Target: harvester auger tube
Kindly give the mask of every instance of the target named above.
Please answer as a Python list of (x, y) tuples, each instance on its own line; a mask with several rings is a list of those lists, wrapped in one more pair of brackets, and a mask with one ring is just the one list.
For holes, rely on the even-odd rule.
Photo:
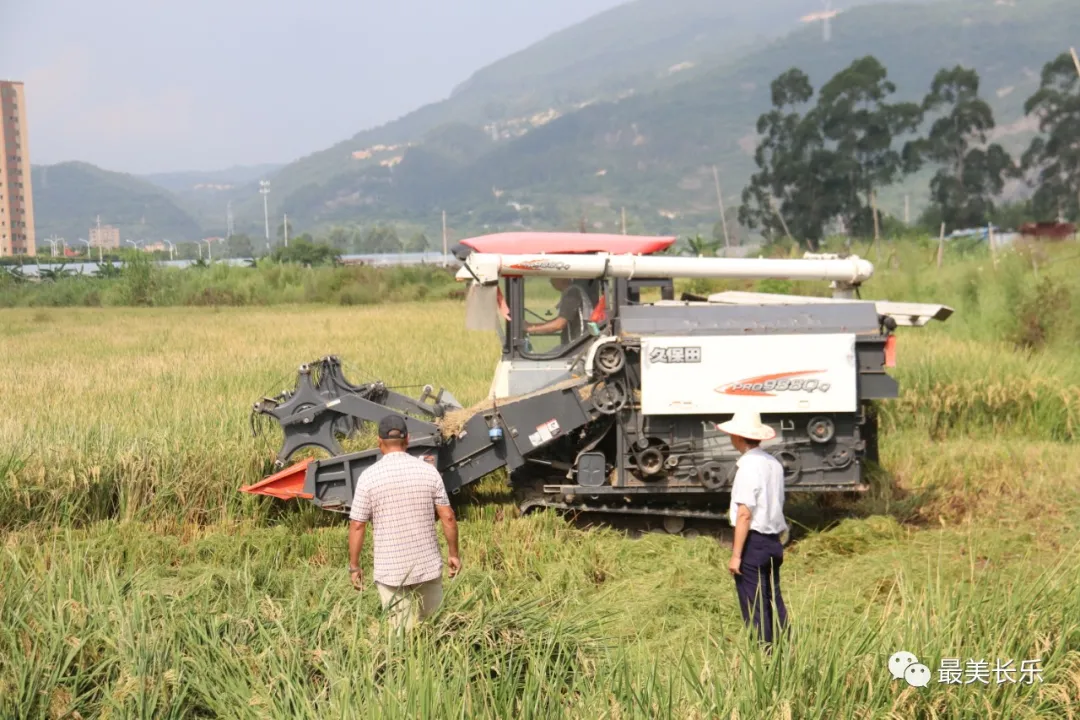
[[(350, 384), (333, 355), (300, 368), (295, 389), (256, 403), (253, 414), (274, 417), (285, 434), (274, 474), (242, 491), (285, 499), (306, 499), (327, 510), (347, 513), (359, 475), (381, 457), (377, 449), (344, 454), (340, 442), (392, 412), (405, 418), (411, 434), (409, 452), (437, 466), (451, 495), (503, 467), (520, 508), (596, 513), (626, 520), (657, 518), (668, 532), (696, 532), (704, 522), (725, 525), (738, 454), (718, 425), (740, 411), (758, 412), (776, 436), (760, 446), (783, 464), (788, 493), (854, 493), (867, 489), (866, 467), (877, 460), (877, 404), (899, 396), (899, 385), (887, 370), (896, 366), (897, 333), (947, 319), (954, 311), (943, 305), (858, 299), (857, 290), (873, 276), (873, 265), (857, 256), (807, 255), (801, 259), (701, 258), (655, 255), (671, 247), (676, 237), (519, 232), (470, 238), (454, 248), (459, 280), (470, 283), (465, 305), (466, 328), (499, 333), (502, 349), (487, 402), (466, 410), (448, 393), (427, 387), (418, 399), (395, 393), (382, 382)], [(807, 297), (733, 291), (675, 299), (674, 278), (814, 280), (831, 283), (831, 297)], [(545, 339), (535, 321), (555, 298), (566, 325)], [(318, 447), (333, 457), (284, 466), (299, 450)], [(642, 293), (658, 289), (660, 300), (646, 300)]]
[(809, 280), (831, 281), (840, 285), (854, 287), (870, 279), (873, 273), (873, 264), (856, 256), (845, 257), (827, 256), (811, 259), (784, 259), (651, 256), (602, 254), (590, 255), (564, 254), (523, 254), (519, 255), (472, 253), (458, 273), (458, 279), (490, 284), (505, 276), (536, 276), (574, 278), (708, 278)]

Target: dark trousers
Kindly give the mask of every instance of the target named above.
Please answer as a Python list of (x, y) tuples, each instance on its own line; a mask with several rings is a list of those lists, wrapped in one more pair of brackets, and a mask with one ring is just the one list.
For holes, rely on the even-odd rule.
[(761, 534), (751, 530), (745, 543), (740, 567), (741, 574), (734, 577), (742, 615), (747, 626), (752, 623), (760, 639), (770, 645), (773, 640), (774, 604), (775, 608), (775, 621), (782, 630), (787, 624), (787, 612), (782, 597), (780, 586), (780, 570), (783, 560), (783, 547), (778, 536)]

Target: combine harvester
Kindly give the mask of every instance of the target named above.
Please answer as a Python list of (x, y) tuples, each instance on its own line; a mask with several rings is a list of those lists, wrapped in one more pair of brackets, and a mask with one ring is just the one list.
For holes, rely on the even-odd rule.
[[(898, 384), (885, 371), (895, 365), (895, 328), (946, 319), (953, 311), (946, 306), (857, 300), (857, 288), (872, 276), (873, 266), (859, 257), (809, 256), (803, 259), (692, 258), (653, 254), (672, 245), (676, 238), (568, 233), (504, 233), (466, 240), (454, 250), (462, 265), (457, 278), (470, 283), (465, 309), (469, 329), (498, 331), (503, 345), (488, 401), (464, 410), (449, 392), (426, 386), (419, 400), (396, 393), (381, 382), (352, 385), (334, 355), (300, 367), (295, 390), (256, 403), (252, 413), (272, 416), (282, 427), (285, 441), (276, 459), (279, 470), (303, 447), (322, 448), (331, 458), (299, 462), (242, 491), (288, 499), (304, 498), (327, 510), (347, 513), (359, 474), (380, 457), (378, 449), (343, 454), (339, 441), (391, 412), (405, 417), (410, 431), (409, 452), (436, 464), (451, 495), (500, 468), (506, 468), (522, 512), (541, 507), (658, 518), (669, 532), (681, 532), (689, 519), (725, 520), (737, 453), (716, 425), (740, 410), (758, 411), (777, 436), (761, 446), (784, 463), (788, 492), (849, 492), (865, 490), (864, 460), (877, 461), (877, 425), (872, 402), (898, 396)], [(674, 297), (674, 278), (789, 279), (831, 281), (832, 299), (731, 292), (707, 297)], [(573, 321), (553, 334), (530, 334), (530, 325), (550, 324), (560, 298), (573, 298)], [(662, 300), (643, 302), (641, 290), (658, 287)]]

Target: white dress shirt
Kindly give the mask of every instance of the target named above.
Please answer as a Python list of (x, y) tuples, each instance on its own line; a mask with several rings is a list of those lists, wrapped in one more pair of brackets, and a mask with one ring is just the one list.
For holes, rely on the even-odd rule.
[(763, 534), (779, 534), (788, 529), (783, 513), (784, 495), (784, 472), (782, 464), (774, 457), (759, 448), (753, 448), (746, 452), (737, 462), (737, 470), (732, 487), (729, 519), (732, 526), (736, 525), (738, 504), (746, 505), (751, 513), (750, 529)]

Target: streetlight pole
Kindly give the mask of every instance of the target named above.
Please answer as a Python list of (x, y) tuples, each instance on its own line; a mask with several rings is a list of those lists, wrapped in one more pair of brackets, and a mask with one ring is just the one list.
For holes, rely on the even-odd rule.
[(208, 257), (208, 261), (212, 263), (212, 259), (211, 240), (209, 239), (204, 239), (206, 240), (202, 241), (207, 243), (208, 251), (207, 250)]
[(170, 261), (173, 261), (175, 258), (175, 245), (171, 241), (167, 240), (162, 241), (169, 246), (170, 256)]
[(265, 236), (268, 252), (270, 245), (270, 239), (268, 213), (268, 196), (270, 184), (269, 181), (264, 181), (259, 182), (260, 188), (259, 192), (263, 195), (264, 205)]

